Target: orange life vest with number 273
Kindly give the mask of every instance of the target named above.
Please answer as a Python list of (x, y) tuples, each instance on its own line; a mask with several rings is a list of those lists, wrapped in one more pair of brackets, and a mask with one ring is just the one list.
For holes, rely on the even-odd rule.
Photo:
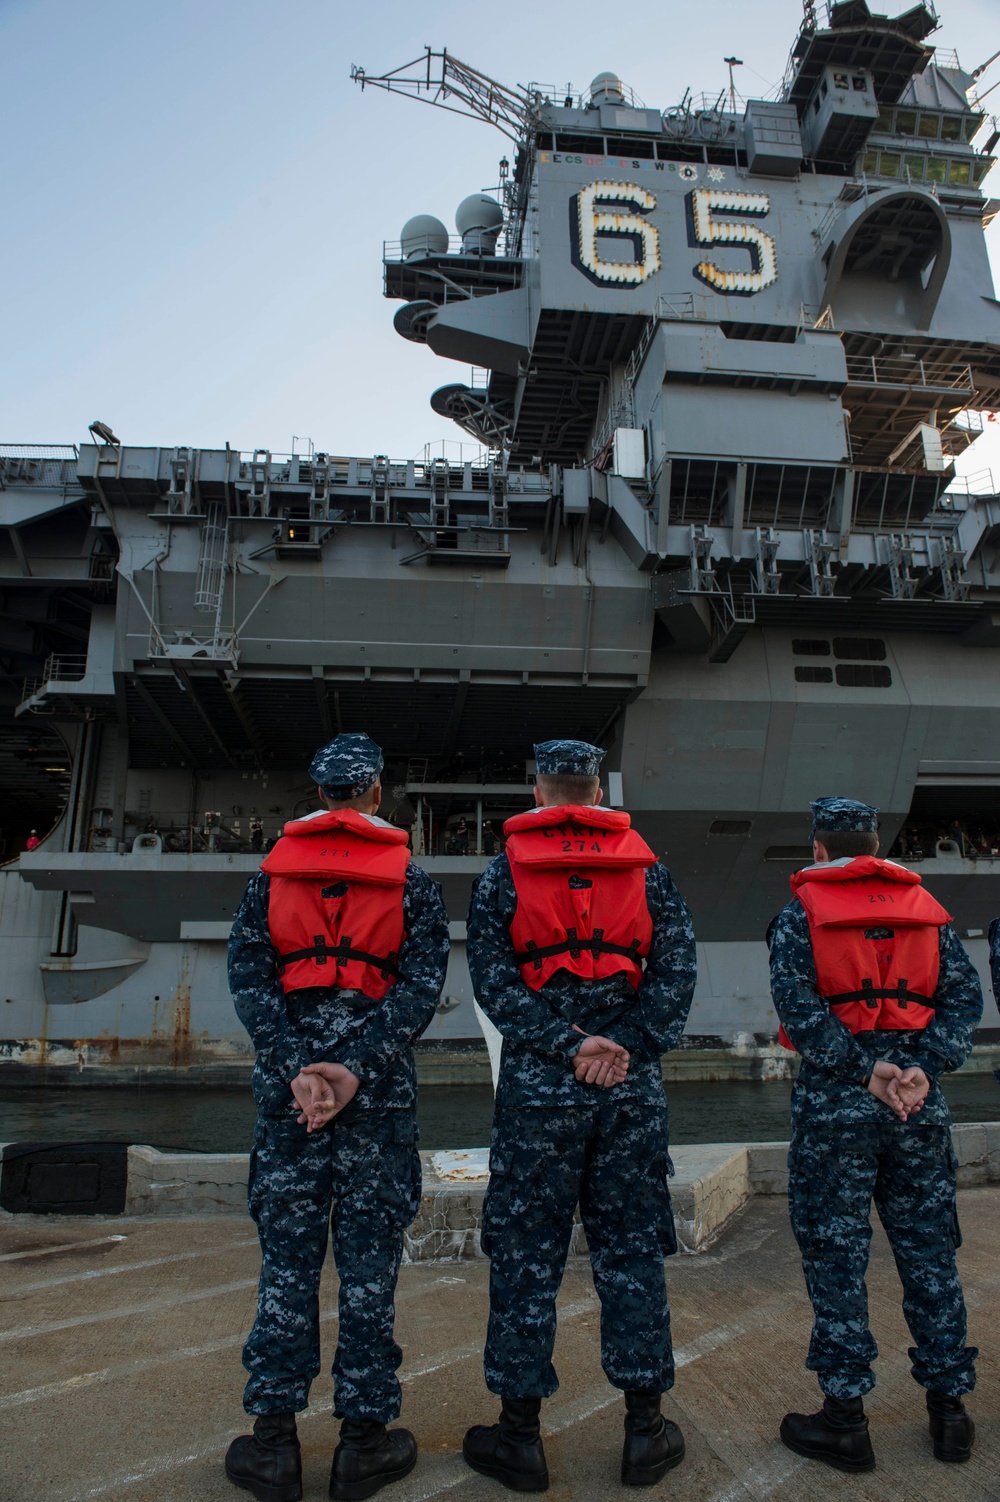
[(652, 938), (652, 922), (645, 896), (645, 869), (655, 863), (655, 855), (632, 827), (627, 812), (597, 807), (565, 805), (519, 814), (505, 821), (506, 849), (518, 901), (510, 932), (522, 978), (531, 989), (538, 990), (560, 968), (588, 980), (622, 973), (637, 988)]
[(338, 809), (286, 824), (281, 838), (260, 866), (270, 877), (268, 920), (271, 939), (279, 957), (280, 982), (285, 993), (298, 989), (336, 987), (356, 990), (372, 1000), (381, 1000), (399, 974), (396, 963), (404, 936), (403, 894), (409, 858), (406, 831), (373, 821), (352, 809)]
[[(952, 920), (944, 908), (922, 887), (920, 876), (908, 869), (872, 856), (861, 856), (844, 865), (823, 864), (802, 869), (791, 877), (791, 887), (807, 914), (819, 992), (852, 1034), (875, 1030), (922, 1030), (934, 1016), (934, 994), (938, 983), (940, 928)], [(783, 1029), (779, 1041), (791, 1048)]]

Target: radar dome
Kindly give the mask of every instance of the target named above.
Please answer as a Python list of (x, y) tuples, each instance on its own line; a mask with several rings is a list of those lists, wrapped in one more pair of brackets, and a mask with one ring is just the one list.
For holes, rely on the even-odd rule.
[(493, 255), (504, 218), (502, 206), (485, 192), (467, 196), (458, 206), (455, 216), (456, 227), (462, 238), (463, 252)]
[(595, 105), (610, 104), (622, 105), (625, 101), (625, 96), (623, 86), (618, 76), (610, 71), (605, 71), (598, 74), (593, 80), (590, 87), (591, 102)]
[(401, 232), (401, 251), (404, 260), (418, 259), (431, 254), (446, 254), (449, 246), (449, 236), (445, 225), (433, 215), (418, 215), (408, 219)]

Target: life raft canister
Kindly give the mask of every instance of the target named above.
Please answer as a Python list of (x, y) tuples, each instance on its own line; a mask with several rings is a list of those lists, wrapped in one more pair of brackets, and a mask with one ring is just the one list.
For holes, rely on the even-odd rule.
[(282, 836), (260, 866), (270, 877), (268, 920), (271, 939), (279, 957), (280, 982), (285, 993), (301, 989), (333, 986), (356, 990), (372, 1000), (381, 1000), (400, 973), (396, 964), (404, 935), (403, 892), (410, 855), (405, 831), (373, 822), (352, 809), (331, 810), (312, 818), (286, 823)]
[(505, 821), (506, 849), (518, 901), (510, 933), (523, 980), (536, 991), (560, 968), (587, 980), (624, 973), (634, 988), (639, 986), (643, 958), (649, 951), (653, 929), (645, 892), (645, 869), (655, 863), (655, 855), (633, 828), (626, 812), (591, 806), (565, 805), (519, 814)]
[[(819, 992), (852, 1034), (875, 1030), (922, 1030), (934, 1016), (934, 997), (939, 975), (939, 932), (952, 918), (921, 884), (919, 874), (873, 856), (861, 856), (842, 866), (822, 864), (792, 874), (791, 887), (807, 914)], [(794, 1048), (782, 1027), (778, 1040), (787, 1048)]]

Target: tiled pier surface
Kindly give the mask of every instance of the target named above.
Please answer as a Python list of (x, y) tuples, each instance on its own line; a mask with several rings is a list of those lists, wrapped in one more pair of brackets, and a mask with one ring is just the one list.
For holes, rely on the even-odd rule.
[[(786, 1143), (750, 1143), (675, 1147), (672, 1152), (676, 1172), (671, 1188), (678, 1233), (684, 1251), (697, 1252), (708, 1246), (753, 1197), (787, 1192)], [(138, 1145), (129, 1149), (127, 1215), (245, 1215), (248, 1157), (240, 1154), (165, 1153)], [(419, 1216), (407, 1236), (407, 1250), (411, 1261), (478, 1256), (478, 1231), (487, 1171), (485, 1149), (463, 1153), (423, 1153), (424, 1195)], [(959, 1183), (964, 1188), (1000, 1181), (1000, 1123), (955, 1126), (953, 1137), (960, 1164)], [(579, 1228), (572, 1248), (575, 1253), (587, 1250)]]
[[(239, 1495), (225, 1479), (221, 1465), (229, 1440), (244, 1429), (240, 1351), (254, 1316), (259, 1259), (253, 1226), (242, 1216), (202, 1214), (95, 1218), (0, 1217), (0, 1498), (74, 1502), (232, 1502)], [(976, 1452), (968, 1465), (944, 1467), (932, 1458), (921, 1392), (910, 1378), (899, 1285), (886, 1240), (876, 1228), (869, 1279), (871, 1318), (880, 1349), (877, 1387), (867, 1404), (879, 1469), (863, 1477), (847, 1477), (789, 1454), (776, 1437), (781, 1416), (790, 1408), (811, 1410), (818, 1400), (815, 1379), (803, 1369), (810, 1316), (783, 1197), (756, 1194), (704, 1252), (667, 1261), (678, 1380), (664, 1407), (685, 1433), (688, 1457), (649, 1496), (695, 1502), (994, 1502), (1000, 1494), (1000, 1368), (998, 1350), (1000, 1183), (959, 1194), (964, 1243), (959, 1255), (970, 1311), (970, 1340), (982, 1348), (978, 1388), (969, 1403), (979, 1429)], [(393, 1502), (499, 1502), (508, 1493), (466, 1469), (459, 1453), (464, 1428), (494, 1416), (496, 1404), (483, 1385), (481, 1353), (487, 1313), (488, 1263), (471, 1256), (450, 1262), (418, 1261), (402, 1267), (397, 1298), (397, 1336), (402, 1349), (403, 1421), (417, 1434), (422, 1454), (411, 1477), (382, 1494)], [(585, 1258), (573, 1257), (564, 1279), (555, 1361), (562, 1386), (542, 1410), (553, 1502), (624, 1502), (635, 1493), (618, 1485), (623, 1400), (604, 1380), (599, 1363), (600, 1315)], [(328, 1265), (322, 1289), (323, 1373), (313, 1386), (313, 1405), (300, 1419), (307, 1499), (324, 1499), (336, 1424), (331, 1420), (329, 1368), (336, 1340), (336, 1277)], [(750, 1151), (750, 1171), (779, 1184), (781, 1150), (769, 1147), (771, 1166)], [(719, 1169), (713, 1148), (697, 1182), (708, 1186)], [(987, 1163), (968, 1158), (965, 1172), (982, 1175)]]

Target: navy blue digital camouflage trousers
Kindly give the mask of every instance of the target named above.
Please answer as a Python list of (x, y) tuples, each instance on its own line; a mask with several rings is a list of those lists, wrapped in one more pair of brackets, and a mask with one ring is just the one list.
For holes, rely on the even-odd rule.
[(319, 1281), (330, 1235), (339, 1282), (339, 1329), (333, 1367), (335, 1416), (389, 1421), (400, 1414), (401, 1394), (396, 1372), (403, 1356), (394, 1339), (394, 1295), (402, 1253), (403, 1231), (412, 1221), (420, 1204), (421, 1176), (413, 1109), (344, 1115), (310, 1137), (289, 1110), (287, 1117), (258, 1117), (250, 1169), (249, 1206), (259, 1232), (262, 1254), (257, 1319), (243, 1351), (243, 1363), (250, 1375), (243, 1396), (247, 1413), (299, 1412), (307, 1407), (310, 1384), (320, 1370)]
[(865, 1279), (872, 1231), (869, 1211), (873, 1200), (888, 1238), (903, 1287), (903, 1310), (914, 1344), (909, 1351), (914, 1379), (927, 1389), (958, 1397), (974, 1388), (976, 1348), (966, 1347), (966, 1310), (956, 1266), (956, 1249), (961, 1243), (956, 1210), (955, 1160), (948, 1126), (863, 1123), (830, 1125), (807, 1123), (795, 1128), (789, 1156), (789, 1201), (792, 1226), (800, 1251), (815, 1318), (806, 1366), (816, 1372), (824, 1394), (842, 1399), (865, 1395), (876, 1385), (871, 1365), (878, 1349), (869, 1329)]
[(575, 1207), (579, 1201), (595, 1286), (601, 1302), (602, 1366), (611, 1384), (621, 1389), (661, 1393), (673, 1386), (674, 1370), (663, 1258), (677, 1249), (667, 1180), (670, 1173), (666, 1107), (613, 1098), (608, 1097), (584, 1107), (499, 1108), (494, 1119), (490, 1160), (491, 1174), (483, 1212), (482, 1247), (491, 1258), (490, 1313), (484, 1361), (486, 1384), (492, 1392), (508, 1397), (549, 1397), (559, 1386), (552, 1359), (556, 1327), (556, 1302), (570, 1242)]

